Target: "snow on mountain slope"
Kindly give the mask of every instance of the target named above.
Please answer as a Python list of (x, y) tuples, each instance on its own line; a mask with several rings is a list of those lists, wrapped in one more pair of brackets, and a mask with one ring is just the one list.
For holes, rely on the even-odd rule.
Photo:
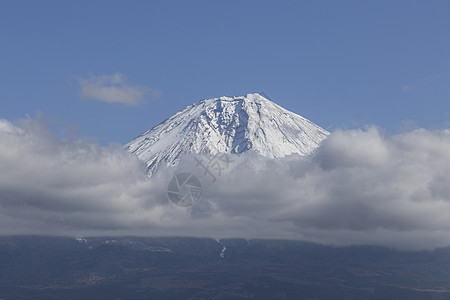
[(328, 132), (310, 121), (281, 107), (257, 93), (244, 96), (230, 97), (224, 97), (202, 100), (185, 108), (156, 126), (142, 134), (126, 144), (127, 150), (135, 154), (146, 163), (149, 176), (160, 166), (169, 166), (177, 164), (181, 155), (188, 153), (200, 154), (205, 153), (211, 154), (224, 153), (241, 153), (251, 149), (261, 155), (270, 158), (278, 158), (291, 154), (310, 155), (328, 135)]

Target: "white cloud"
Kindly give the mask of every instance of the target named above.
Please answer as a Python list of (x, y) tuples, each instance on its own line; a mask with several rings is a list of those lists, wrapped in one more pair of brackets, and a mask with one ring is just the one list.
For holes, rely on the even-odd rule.
[(139, 105), (144, 101), (145, 95), (149, 94), (153, 97), (158, 97), (161, 95), (161, 91), (146, 86), (130, 85), (126, 82), (123, 74), (119, 73), (115, 73), (110, 75), (91, 76), (88, 78), (78, 78), (81, 88), (81, 96), (85, 98), (111, 103), (119, 103), (129, 105)]
[[(132, 155), (125, 152), (121, 146), (102, 147), (80, 140), (59, 140), (35, 120), (23, 121), (15, 125), (3, 120), (0, 124), (0, 200), (0, 234), (124, 235), (184, 235), (191, 236), (300, 239), (336, 245), (359, 244), (383, 245), (407, 249), (420, 249), (450, 245), (450, 130), (432, 131), (420, 129), (386, 138), (376, 129), (336, 131), (325, 141), (312, 159), (303, 159), (295, 156), (274, 160), (263, 159), (252, 153), (234, 157), (229, 170), (217, 177), (215, 183), (191, 158), (186, 157), (178, 167), (160, 172), (150, 179), (145, 174), (145, 167)], [(190, 208), (176, 207), (169, 202), (166, 194), (167, 184), (175, 172), (192, 172), (202, 181), (203, 195), (199, 203)]]

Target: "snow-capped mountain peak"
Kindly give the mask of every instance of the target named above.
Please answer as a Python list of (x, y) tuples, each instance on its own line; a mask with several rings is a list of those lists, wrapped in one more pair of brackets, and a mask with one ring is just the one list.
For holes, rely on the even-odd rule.
[(252, 150), (263, 156), (271, 158), (283, 157), (290, 154), (310, 155), (327, 136), (328, 132), (310, 121), (281, 107), (270, 100), (257, 93), (244, 96), (224, 97), (202, 100), (185, 108), (126, 144), (127, 150), (135, 154), (147, 164), (147, 170), (150, 175), (161, 166), (167, 166), (176, 165), (181, 155), (188, 153), (200, 154), (205, 153), (211, 154), (224, 153), (241, 153)]

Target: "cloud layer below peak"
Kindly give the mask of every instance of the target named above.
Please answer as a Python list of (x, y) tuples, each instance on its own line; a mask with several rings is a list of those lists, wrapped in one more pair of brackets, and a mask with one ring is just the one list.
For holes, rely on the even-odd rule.
[[(404, 249), (424, 249), (450, 245), (450, 130), (431, 131), (420, 129), (386, 138), (374, 127), (363, 130), (340, 130), (333, 132), (312, 157), (302, 158), (294, 156), (276, 160), (264, 159), (253, 153), (238, 156), (230, 155), (231, 161), (227, 167), (216, 174), (215, 182), (192, 157), (185, 157), (178, 167), (161, 171), (151, 178), (146, 177), (145, 167), (136, 157), (124, 151), (121, 146), (102, 147), (82, 140), (60, 140), (35, 120), (20, 121), (16, 125), (0, 119), (0, 167), (3, 171), (0, 175), (0, 234), (116, 235), (159, 235), (260, 238), (280, 238), (297, 239), (337, 245), (360, 244), (382, 245)], [(201, 200), (191, 208), (182, 208), (174, 205), (167, 199), (167, 185), (173, 175), (179, 172), (189, 172), (198, 177), (203, 187)]]

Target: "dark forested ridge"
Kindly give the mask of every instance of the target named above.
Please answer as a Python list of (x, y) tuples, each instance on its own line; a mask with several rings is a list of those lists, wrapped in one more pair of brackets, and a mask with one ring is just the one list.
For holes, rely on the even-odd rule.
[(28, 236), (0, 237), (0, 299), (310, 299), (450, 299), (450, 249), (446, 248), (433, 251), (407, 252), (378, 247), (361, 246), (345, 247), (334, 247), (296, 241), (224, 239), (218, 242), (212, 239), (188, 238), (144, 238), (140, 237), (94, 238), (79, 239), (58, 237)]

